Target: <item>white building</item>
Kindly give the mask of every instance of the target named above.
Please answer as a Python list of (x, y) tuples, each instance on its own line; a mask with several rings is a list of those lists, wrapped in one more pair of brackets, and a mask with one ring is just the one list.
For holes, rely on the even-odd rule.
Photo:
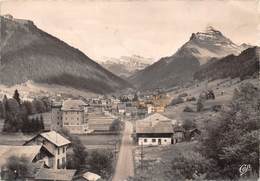
[(58, 133), (54, 131), (49, 131), (51, 132), (44, 132), (37, 135), (25, 143), (24, 145), (41, 145), (49, 152), (54, 156), (53, 160), (48, 160), (50, 161), (46, 164), (50, 167), (56, 169), (66, 168), (67, 154), (67, 149), (71, 142), (69, 140), (62, 136)]
[(172, 121), (168, 118), (158, 113), (149, 116), (144, 119), (140, 120), (136, 122), (136, 136), (138, 144), (139, 145), (166, 145), (173, 144), (172, 138), (173, 136), (173, 132)]
[(124, 113), (125, 115), (126, 109), (126, 103), (119, 103), (117, 106), (118, 113), (123, 115)]

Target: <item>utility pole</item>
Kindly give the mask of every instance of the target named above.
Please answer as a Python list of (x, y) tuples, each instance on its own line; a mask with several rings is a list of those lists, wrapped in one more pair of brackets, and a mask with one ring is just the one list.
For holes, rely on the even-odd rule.
[(117, 142), (116, 140), (114, 146), (115, 152), (114, 150), (115, 154), (115, 160), (117, 157)]
[(140, 159), (141, 165), (140, 164), (141, 168), (141, 171), (143, 171), (143, 160), (144, 156), (143, 147), (143, 142), (142, 142), (141, 146), (141, 150), (140, 157), (141, 155)]

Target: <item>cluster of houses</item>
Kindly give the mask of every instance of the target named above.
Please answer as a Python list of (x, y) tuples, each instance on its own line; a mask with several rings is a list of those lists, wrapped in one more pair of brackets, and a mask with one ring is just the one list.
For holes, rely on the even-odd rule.
[(155, 113), (160, 113), (164, 112), (166, 107), (168, 98), (166, 94), (159, 93), (161, 94), (144, 95), (140, 95), (136, 98), (132, 95), (125, 95), (123, 99), (122, 97), (117, 98), (112, 96), (110, 97), (106, 97), (102, 96), (94, 98), (86, 99), (68, 99), (61, 101), (53, 101), (52, 106), (51, 112), (32, 115), (29, 116), (30, 119), (34, 119), (43, 117), (44, 122), (46, 130), (59, 130), (65, 128), (73, 134), (87, 134), (95, 132), (106, 132), (110, 131), (111, 126), (115, 120), (120, 120), (121, 118), (134, 119), (138, 119), (143, 118), (150, 114)]
[(138, 145), (143, 146), (144, 146), (167, 145), (179, 143), (188, 138), (193, 140), (195, 136), (200, 134), (200, 131), (198, 129), (186, 130), (175, 120), (173, 120), (159, 113), (154, 113), (143, 119), (136, 121), (135, 128), (135, 138)]
[[(93, 173), (89, 172), (77, 175), (76, 170), (70, 169), (66, 169), (67, 156), (67, 152), (71, 142), (63, 136), (55, 131), (51, 131), (47, 132), (43, 132), (38, 134), (29, 140), (25, 142), (22, 146), (0, 145), (0, 180), (7, 180), (10, 170), (7, 169), (7, 163), (10, 157), (15, 157), (19, 158), (24, 157), (33, 165), (33, 169), (28, 173), (27, 180), (38, 181), (48, 180), (49, 181), (94, 181), (101, 180), (101, 177)], [(17, 173), (13, 173), (14, 175)]]

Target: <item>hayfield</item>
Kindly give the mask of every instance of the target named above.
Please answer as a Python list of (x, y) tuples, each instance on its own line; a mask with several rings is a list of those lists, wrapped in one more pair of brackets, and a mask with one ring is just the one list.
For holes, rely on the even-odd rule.
[(140, 154), (141, 156), (141, 147), (137, 147), (134, 152), (134, 156), (135, 166), (136, 175), (146, 178), (152, 179), (152, 181), (157, 181), (162, 180), (167, 181), (171, 181), (171, 176), (170, 178), (168, 174), (171, 169), (172, 165), (171, 164), (173, 159), (181, 154), (187, 154), (192, 150), (193, 150), (195, 146), (198, 143), (194, 142), (185, 142), (181, 143), (178, 143), (174, 145), (148, 147), (144, 147), (143, 150), (143, 169), (141, 169)]
[(116, 142), (118, 147), (119, 141), (121, 136), (119, 135), (77, 135), (82, 142), (85, 146), (86, 148), (90, 150), (95, 149), (114, 149), (115, 147)]
[(10, 133), (6, 134), (4, 133), (0, 133), (0, 145), (23, 145), (27, 140), (31, 139), (34, 135), (25, 135), (21, 133)]

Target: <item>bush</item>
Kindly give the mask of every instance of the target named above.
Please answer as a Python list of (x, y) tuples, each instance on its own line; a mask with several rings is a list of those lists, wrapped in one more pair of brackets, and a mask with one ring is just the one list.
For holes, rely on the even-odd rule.
[(113, 169), (112, 162), (113, 164), (113, 155), (111, 151), (105, 150), (99, 151), (93, 151), (89, 157), (88, 162), (88, 163), (90, 167), (90, 171), (95, 173), (101, 175), (101, 177), (107, 179), (111, 176)]
[(71, 144), (72, 152), (67, 155), (67, 168), (70, 169), (77, 169), (78, 171), (81, 170), (85, 169), (86, 165), (86, 161), (88, 154), (84, 145), (78, 137), (76, 136), (71, 135), (67, 129), (62, 129), (60, 133), (65, 137), (69, 139), (71, 142)]
[(189, 95), (187, 93), (183, 93), (179, 95), (177, 96), (179, 97), (187, 97)]
[(184, 103), (184, 99), (180, 97), (178, 97), (172, 100), (170, 105), (175, 105), (179, 104)]
[(185, 119), (182, 124), (182, 127), (186, 130), (188, 130), (193, 129), (197, 127), (195, 121), (190, 119)]
[(188, 97), (186, 100), (187, 102), (196, 101), (196, 98), (194, 97)]
[(109, 130), (110, 128), (110, 131), (118, 131), (122, 130), (123, 124), (122, 126), (122, 122), (118, 119), (115, 119), (110, 126)]
[(172, 173), (173, 179), (174, 181), (175, 179), (173, 178), (182, 178), (182, 180), (188, 179), (197, 180), (195, 179), (201, 180), (205, 180), (206, 176), (207, 178), (207, 173), (211, 172), (212, 165), (214, 165), (214, 162), (212, 162), (204, 157), (199, 153), (194, 151), (190, 151), (188, 152), (183, 154), (183, 153), (176, 155), (172, 161), (172, 169), (173, 175)]
[(183, 111), (184, 112), (194, 112), (193, 109), (187, 106), (186, 106)]
[(212, 108), (212, 111), (218, 112), (221, 111), (222, 107), (221, 105), (216, 105), (212, 106), (211, 110)]
[(20, 179), (23, 180), (26, 178), (30, 177), (32, 173), (33, 167), (30, 161), (26, 157), (22, 157), (10, 156), (12, 157), (8, 158), (7, 163), (3, 166), (8, 169), (7, 170), (6, 174), (4, 174), (6, 178), (6, 180), (16, 180)]

